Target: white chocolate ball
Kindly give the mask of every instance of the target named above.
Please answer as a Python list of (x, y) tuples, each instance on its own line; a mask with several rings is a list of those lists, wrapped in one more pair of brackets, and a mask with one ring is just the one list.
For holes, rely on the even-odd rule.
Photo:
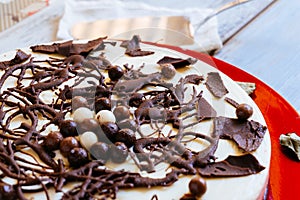
[(84, 121), (82, 120), (89, 118), (93, 118), (94, 116), (94, 112), (88, 108), (84, 107), (79, 107), (81, 108), (77, 108), (73, 113), (73, 120), (78, 123), (80, 123)]
[(116, 121), (115, 115), (113, 114), (114, 113), (108, 110), (103, 110), (99, 111), (96, 115), (96, 118), (100, 124), (103, 123), (110, 122), (115, 123)]
[(94, 132), (88, 131), (86, 132), (85, 132), (81, 135), (79, 137), (80, 142), (82, 146), (86, 148), (88, 150), (90, 149), (93, 144), (97, 143), (98, 139), (96, 134)]

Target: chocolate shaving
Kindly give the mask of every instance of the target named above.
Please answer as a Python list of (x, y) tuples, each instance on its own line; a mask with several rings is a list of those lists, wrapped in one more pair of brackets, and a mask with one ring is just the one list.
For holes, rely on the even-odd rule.
[(190, 75), (187, 75), (185, 78), (185, 83), (188, 83), (198, 85), (204, 80), (203, 76), (198, 75), (194, 74)]
[(236, 108), (239, 106), (239, 103), (232, 99), (233, 98), (225, 97), (225, 101), (227, 102), (231, 105)]
[(32, 46), (30, 47), (33, 52), (37, 52), (50, 54), (57, 53), (64, 56), (76, 55), (80, 55), (78, 54), (85, 56), (91, 51), (96, 48), (103, 43), (103, 40), (107, 38), (105, 37), (101, 38), (100, 38), (93, 40), (86, 42), (88, 43), (83, 44), (73, 43), (73, 41), (68, 41), (61, 43), (54, 43), (50, 45), (40, 45)]
[(5, 69), (9, 67), (10, 66), (17, 65), (15, 64), (20, 64), (28, 60), (31, 56), (30, 54), (27, 54), (21, 50), (17, 50), (17, 51), (14, 58), (8, 61), (4, 61), (0, 62), (0, 69), (4, 70)]
[(171, 64), (173, 65), (175, 69), (182, 68), (189, 66), (196, 63), (197, 61), (197, 59), (191, 58), (183, 59), (179, 58), (175, 58), (167, 56), (164, 57), (157, 62), (157, 64), (162, 65), (167, 64)]
[(217, 113), (213, 107), (208, 103), (206, 99), (202, 97), (198, 101), (197, 112), (197, 116), (199, 120), (206, 119), (208, 119), (216, 117)]
[(127, 41), (123, 41), (120, 46), (126, 48), (125, 54), (133, 57), (144, 56), (151, 55), (155, 53), (152, 51), (147, 51), (141, 50), (140, 45), (141, 40), (139, 36), (135, 35), (134, 35), (131, 40)]
[(228, 91), (224, 85), (224, 84), (218, 72), (209, 72), (207, 78), (206, 85), (208, 89), (215, 97), (220, 98), (227, 94), (228, 92)]
[(254, 120), (248, 121), (241, 121), (237, 119), (228, 118), (224, 117), (217, 117), (214, 122), (215, 126), (215, 134), (219, 136), (220, 138), (229, 139), (233, 140), (238, 146), (246, 152), (248, 152), (255, 151), (260, 145), (263, 140), (264, 136), (266, 132), (266, 127), (262, 125), (258, 122), (252, 121)]
[(204, 177), (236, 177), (249, 175), (258, 173), (266, 168), (262, 166), (261, 166), (256, 158), (251, 154), (244, 154), (246, 155), (238, 156), (229, 156), (224, 160), (219, 162), (211, 163), (207, 165), (199, 170), (200, 175)]

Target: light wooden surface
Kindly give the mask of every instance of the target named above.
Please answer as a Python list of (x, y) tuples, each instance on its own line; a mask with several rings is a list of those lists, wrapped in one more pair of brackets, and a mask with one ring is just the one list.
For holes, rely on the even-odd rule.
[(266, 83), (286, 99), (300, 113), (300, 42), (299, 38), (300, 34), (300, 28), (299, 23), (300, 15), (299, 11), (300, 5), (300, 0), (293, 0), (285, 1), (279, 0), (233, 38), (225, 44), (221, 51), (217, 53), (216, 57), (226, 61), (254, 75)]

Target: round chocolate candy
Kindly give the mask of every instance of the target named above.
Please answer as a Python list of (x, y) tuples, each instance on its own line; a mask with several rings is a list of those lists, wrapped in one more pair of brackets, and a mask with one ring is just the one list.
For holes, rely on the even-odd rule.
[(106, 143), (102, 142), (98, 142), (94, 144), (93, 144), (90, 149), (90, 152), (92, 156), (96, 159), (97, 159), (101, 160), (105, 162), (109, 159), (110, 149), (109, 145)]
[(115, 141), (115, 136), (119, 130), (119, 126), (118, 128), (117, 124), (110, 122), (106, 122), (101, 124), (101, 128), (104, 133), (109, 140), (113, 142)]
[(100, 127), (100, 125), (96, 119), (91, 118), (87, 118), (85, 119), (81, 122), (79, 126), (81, 133), (84, 132), (89, 131), (96, 132)]
[(60, 151), (63, 156), (67, 157), (72, 149), (80, 146), (79, 145), (79, 144), (77, 140), (73, 137), (66, 137), (68, 138), (64, 138), (60, 143)]
[(88, 103), (87, 99), (81, 96), (76, 96), (72, 98), (72, 110), (76, 110), (77, 108), (84, 107), (88, 107)]
[(206, 182), (203, 178), (199, 177), (195, 177), (191, 179), (189, 183), (189, 190), (191, 194), (197, 197), (200, 197), (206, 192), (207, 188)]
[(110, 67), (108, 71), (108, 75), (111, 80), (114, 81), (118, 81), (124, 74), (124, 70), (119, 66), (112, 66), (114, 67)]
[(109, 98), (105, 97), (99, 97), (101, 98), (97, 98), (95, 102), (95, 111), (98, 112), (102, 110), (111, 110), (111, 100)]
[(129, 119), (131, 115), (129, 109), (125, 106), (118, 106), (114, 109), (113, 113), (115, 116), (117, 121), (120, 121), (125, 119)]
[(81, 108), (77, 108), (73, 113), (73, 120), (78, 123), (84, 122), (83, 121), (84, 119), (89, 118), (94, 118), (94, 112), (88, 108), (84, 107), (79, 107)]
[(98, 139), (97, 135), (94, 132), (88, 131), (80, 135), (79, 140), (80, 140), (80, 144), (88, 150), (90, 149), (92, 145), (96, 143)]
[(112, 162), (117, 163), (121, 163), (125, 162), (128, 156), (128, 150), (125, 144), (121, 142), (116, 142), (115, 144), (111, 146), (111, 150), (110, 157)]
[(76, 136), (78, 135), (77, 124), (75, 121), (71, 120), (65, 120), (61, 122), (60, 122), (59, 126), (60, 128), (60, 132), (64, 138), (65, 137)]
[(113, 113), (114, 112), (112, 112), (108, 110), (103, 110), (99, 111), (96, 115), (96, 118), (100, 124), (107, 123), (105, 122), (110, 122), (115, 123), (116, 121), (116, 119)]
[(134, 145), (134, 144), (136, 140), (136, 136), (134, 131), (130, 129), (126, 128), (124, 129), (122, 129), (118, 131), (115, 135), (115, 140), (119, 142), (122, 142), (129, 148)]
[(251, 117), (253, 113), (253, 109), (250, 105), (246, 104), (239, 104), (236, 109), (236, 117), (237, 115), (238, 119), (243, 120), (245, 120)]
[(176, 70), (172, 64), (164, 64), (162, 65), (161, 66), (161, 72), (163, 77), (167, 79), (172, 79), (176, 74)]
[(50, 132), (45, 138), (42, 144), (45, 149), (51, 151), (53, 151), (59, 149), (60, 145), (60, 143), (63, 139), (63, 137), (61, 133), (60, 132), (56, 132), (52, 131), (54, 132)]
[(79, 147), (76, 147), (72, 149), (71, 148), (70, 152), (67, 157), (69, 163), (71, 167), (76, 168), (81, 166), (85, 164), (89, 161), (88, 156), (88, 155), (87, 151), (83, 148)]

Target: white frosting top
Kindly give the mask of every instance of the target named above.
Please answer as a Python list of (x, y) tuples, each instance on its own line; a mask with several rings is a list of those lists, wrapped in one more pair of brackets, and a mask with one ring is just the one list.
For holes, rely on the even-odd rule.
[[(270, 162), (271, 148), (269, 133), (267, 132), (261, 145), (256, 151), (252, 152), (262, 166), (266, 167), (264, 170), (257, 174), (242, 177), (222, 178), (206, 178), (207, 184), (207, 190), (201, 199), (214, 200), (214, 199), (233, 200), (238, 200), (242, 199), (247, 200), (260, 199), (264, 192), (268, 178)], [(159, 65), (155, 63), (164, 56), (167, 56), (186, 59), (190, 56), (166, 48), (162, 48), (150, 45), (141, 44), (142, 50), (155, 51), (153, 55), (138, 57), (129, 57), (124, 54), (125, 49), (117, 45), (114, 47), (108, 44), (105, 50), (105, 57), (114, 65), (123, 66), (125, 63), (136, 68), (145, 65), (141, 72), (148, 73), (156, 72), (160, 70)], [(180, 69), (171, 82), (176, 83), (183, 77), (188, 74), (196, 74), (203, 75), (205, 79), (208, 72), (219, 72), (226, 88), (230, 91), (226, 96), (235, 100), (239, 103), (246, 103), (252, 106), (254, 111), (250, 119), (257, 121), (264, 125), (267, 125), (258, 107), (246, 93), (232, 80), (227, 76), (219, 71), (214, 67), (207, 64), (199, 60), (194, 65), (182, 70)], [(120, 190), (117, 194), (117, 199), (123, 200), (128, 199), (142, 199), (149, 200), (156, 194), (159, 200), (164, 199), (177, 200), (185, 194), (189, 192), (188, 183), (192, 176), (185, 176), (181, 175), (178, 181), (171, 186), (167, 187), (157, 187), (149, 188)], [(203, 91), (203, 96), (214, 108), (217, 112), (217, 116), (223, 116), (235, 118), (235, 108), (224, 100), (224, 97), (220, 98), (216, 98), (207, 90), (206, 85), (202, 83), (195, 87), (198, 92)], [(234, 142), (226, 140), (220, 140), (216, 153), (217, 161), (223, 160), (229, 155), (241, 155), (243, 153)], [(212, 120), (208, 120), (189, 128), (189, 130), (209, 135), (211, 134), (213, 127)], [(106, 164), (107, 168), (114, 169), (124, 169), (136, 172), (140, 171), (129, 157), (126, 163), (120, 164), (116, 164), (109, 162)], [(156, 177), (163, 177), (166, 172), (170, 171), (167, 164), (161, 164), (156, 167), (156, 172), (151, 174), (141, 173), (143, 176)], [(196, 150), (203, 149), (207, 145), (204, 141), (192, 142), (189, 147)], [(0, 60), (8, 60), (14, 56), (14, 51), (0, 56)], [(51, 102), (53, 95), (47, 91), (42, 95), (47, 102)], [(28, 197), (34, 197), (34, 199), (40, 199), (46, 197), (41, 193), (29, 194)], [(143, 126), (142, 131), (146, 133), (151, 133), (155, 130), (148, 126)], [(192, 87), (188, 87), (185, 93), (186, 99), (191, 98)], [(38, 61), (46, 56), (44, 55), (33, 53), (28, 50)], [(54, 194), (52, 188), (48, 191), (54, 199), (58, 199), (62, 194)], [(15, 80), (11, 80), (11, 82), (6, 84), (2, 89), (7, 87), (13, 85)], [(171, 127), (167, 125), (163, 129), (165, 133), (168, 133)], [(152, 89), (149, 86), (146, 90)], [(0, 76), (4, 73), (0, 71)]]

